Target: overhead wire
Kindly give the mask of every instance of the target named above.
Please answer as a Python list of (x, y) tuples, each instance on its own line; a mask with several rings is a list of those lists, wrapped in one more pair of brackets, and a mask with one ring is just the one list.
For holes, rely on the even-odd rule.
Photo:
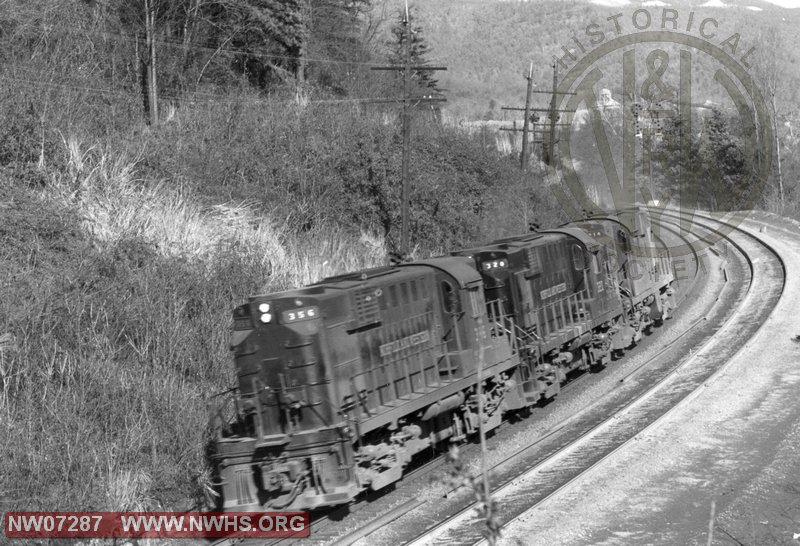
[[(161, 39), (153, 39), (156, 45), (210, 52), (217, 54), (244, 55), (260, 58), (280, 60), (299, 61), (300, 57), (261, 52), (251, 50), (213, 47)], [(56, 32), (50, 30), (48, 35), (84, 36), (89, 35), (93, 36), (110, 37), (129, 42), (144, 42), (144, 37), (121, 32), (76, 30), (68, 29), (60, 29)], [(333, 64), (363, 66), (370, 67), (383, 65), (378, 62), (351, 61), (309, 57), (304, 57), (304, 61), (322, 64)]]
[[(54, 88), (100, 95), (114, 95), (137, 98), (141, 97), (141, 92), (106, 89), (62, 83), (39, 81), (0, 74), (0, 80), (23, 84), (35, 87), (46, 88)], [(294, 103), (294, 99), (252, 98), (237, 98), (230, 95), (219, 95), (209, 94), (208, 98), (196, 97), (194, 93), (179, 96), (160, 92), (159, 97), (165, 100), (172, 100), (182, 102), (197, 102), (231, 104), (275, 104), (282, 105)], [(308, 104), (353, 104), (402, 103), (401, 97), (396, 99), (384, 97), (354, 97), (356, 98), (326, 99), (309, 99)]]

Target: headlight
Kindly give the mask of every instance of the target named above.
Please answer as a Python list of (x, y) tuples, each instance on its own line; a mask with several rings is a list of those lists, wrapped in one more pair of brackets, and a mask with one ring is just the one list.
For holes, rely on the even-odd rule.
[(268, 313), (270, 310), (270, 304), (268, 303), (261, 303), (258, 308), (261, 313)]
[[(261, 314), (260, 319), (262, 323), (268, 323), (271, 321), (272, 317), (273, 316), (269, 313), (265, 313)], [(267, 307), (269, 307), (268, 304)]]

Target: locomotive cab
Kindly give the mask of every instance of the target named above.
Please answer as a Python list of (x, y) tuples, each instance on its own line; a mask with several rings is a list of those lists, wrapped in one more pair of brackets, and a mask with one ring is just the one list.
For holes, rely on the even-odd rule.
[(514, 310), (514, 303), (512, 289), (512, 283), (510, 279), (511, 271), (511, 265), (508, 252), (500, 248), (491, 248), (470, 251), (466, 251), (464, 255), (473, 260), (476, 268), (482, 279), (485, 298), (488, 308), (489, 316), (494, 317), (501, 317), (513, 315)]
[(257, 296), (234, 311), (234, 328), (231, 342), (238, 382), (238, 392), (234, 399), (237, 417), (230, 434), (218, 438), (216, 456), (221, 475), (225, 510), (243, 511), (300, 506), (307, 508), (348, 502), (360, 489), (357, 483), (347, 427), (331, 402), (334, 396), (332, 382), (323, 364), (328, 357), (323, 315), (334, 317), (346, 314), (347, 304), (340, 293), (321, 288), (263, 296)]

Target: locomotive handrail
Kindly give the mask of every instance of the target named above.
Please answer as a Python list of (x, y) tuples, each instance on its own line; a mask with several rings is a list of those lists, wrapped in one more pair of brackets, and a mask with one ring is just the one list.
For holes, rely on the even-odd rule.
[(533, 341), (537, 343), (541, 341), (541, 337), (537, 334), (533, 332), (529, 332), (521, 327), (515, 323), (514, 325), (517, 331), (521, 333), (525, 337), (529, 338)]
[[(500, 312), (500, 299), (489, 301), (488, 306), (490, 309), (490, 317), (494, 324), (507, 334), (514, 341), (513, 348), (518, 351), (519, 344), (517, 343), (519, 340), (537, 343), (541, 342), (541, 338), (535, 333), (527, 331), (518, 325), (511, 315)], [(505, 324), (509, 324), (510, 328), (506, 327)]]

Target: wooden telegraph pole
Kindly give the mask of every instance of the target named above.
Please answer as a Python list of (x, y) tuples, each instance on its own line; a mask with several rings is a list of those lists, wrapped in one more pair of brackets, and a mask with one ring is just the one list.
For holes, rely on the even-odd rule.
[(523, 127), (523, 135), (521, 155), (521, 169), (525, 171), (529, 162), (528, 131), (528, 126), (530, 114), (533, 86), (532, 71), (533, 67), (533, 63), (531, 62), (527, 78), (527, 87)]
[(553, 64), (553, 85), (550, 108), (550, 117), (549, 144), (548, 155), (545, 159), (547, 164), (552, 165), (554, 156), (556, 116), (557, 73), (557, 67), (555, 61)]
[[(527, 77), (526, 75), (527, 85), (525, 108), (513, 107), (501, 107), (501, 110), (514, 111), (524, 111), (523, 126), (521, 130), (523, 134), (522, 142), (521, 167), (523, 171), (527, 169), (530, 154), (528, 125), (534, 112), (549, 112), (550, 121), (548, 133), (549, 138), (545, 139), (545, 129), (542, 123), (541, 132), (538, 136), (535, 122), (531, 131), (534, 137), (533, 143), (542, 143), (543, 147), (542, 156), (546, 163), (551, 164), (555, 142), (555, 127), (570, 126), (570, 123), (557, 123), (560, 113), (574, 113), (574, 110), (556, 109), (556, 95), (575, 95), (575, 93), (569, 92), (558, 93), (557, 88), (557, 78), (556, 67), (554, 63), (553, 86), (552, 91), (545, 91), (533, 90), (532, 73), (532, 63)], [(532, 97), (534, 93), (552, 94), (549, 107), (531, 107)], [(500, 130), (516, 132), (521, 129), (513, 128), (501, 128)], [(548, 144), (547, 153), (545, 153), (545, 142)]]
[(409, 211), (410, 189), (409, 173), (411, 129), (410, 108), (409, 102), (411, 89), (411, 42), (412, 38), (408, 8), (406, 3), (404, 23), (404, 30), (405, 38), (404, 42), (403, 91), (403, 104), (402, 127), (403, 134), (402, 149), (402, 159), (401, 178), (402, 182), (401, 207), (401, 240), (400, 249), (401, 259), (405, 260), (409, 249)]
[(401, 238), (399, 250), (399, 260), (405, 260), (409, 251), (409, 212), (410, 190), (409, 169), (410, 161), (411, 125), (411, 108), (421, 103), (444, 102), (445, 98), (431, 97), (413, 97), (411, 84), (413, 72), (446, 70), (446, 67), (438, 67), (412, 64), (411, 49), (412, 33), (408, 4), (406, 3), (403, 25), (404, 46), (403, 51), (403, 65), (373, 67), (372, 70), (392, 70), (403, 71), (403, 92), (402, 129), (403, 133), (401, 178), (402, 182), (401, 211)]

